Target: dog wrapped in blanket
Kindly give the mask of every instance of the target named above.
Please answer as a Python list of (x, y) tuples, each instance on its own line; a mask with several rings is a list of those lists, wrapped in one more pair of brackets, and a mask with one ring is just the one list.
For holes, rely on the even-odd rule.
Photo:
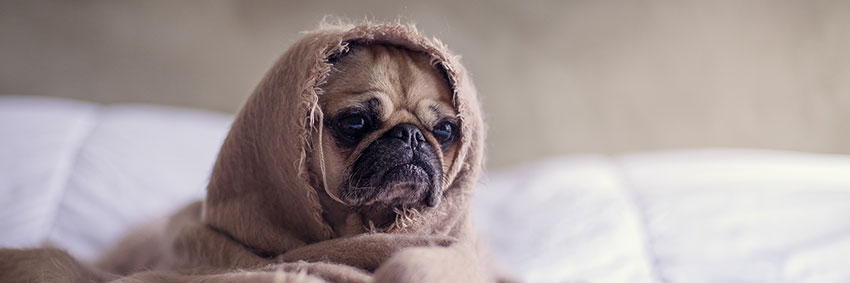
[(223, 145), (211, 175), (206, 200), (189, 205), (167, 220), (135, 231), (93, 267), (78, 262), (57, 249), (0, 250), (0, 274), (5, 281), (134, 282), (487, 282), (506, 280), (493, 267), (480, 246), (471, 223), (469, 208), (474, 188), (483, 163), (484, 126), (475, 88), (464, 68), (439, 40), (426, 38), (410, 25), (365, 23), (360, 25), (330, 25), (305, 34), (271, 68), (240, 111)]

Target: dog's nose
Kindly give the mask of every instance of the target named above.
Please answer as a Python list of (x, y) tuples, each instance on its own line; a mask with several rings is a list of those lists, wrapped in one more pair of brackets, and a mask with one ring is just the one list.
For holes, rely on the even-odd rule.
[(419, 145), (421, 143), (425, 142), (424, 136), (417, 126), (410, 124), (399, 124), (388, 131), (385, 135), (391, 138), (397, 138), (402, 140), (412, 147)]

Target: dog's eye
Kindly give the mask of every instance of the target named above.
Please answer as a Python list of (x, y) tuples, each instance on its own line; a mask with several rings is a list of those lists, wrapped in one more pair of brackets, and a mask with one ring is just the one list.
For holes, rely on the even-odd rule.
[(350, 138), (359, 138), (363, 135), (368, 131), (368, 121), (365, 116), (354, 114), (345, 117), (339, 120), (337, 126), (339, 131), (343, 134)]
[(454, 137), (454, 134), (457, 126), (454, 123), (447, 121), (439, 123), (437, 126), (435, 126), (432, 132), (437, 141), (444, 147), (451, 143)]

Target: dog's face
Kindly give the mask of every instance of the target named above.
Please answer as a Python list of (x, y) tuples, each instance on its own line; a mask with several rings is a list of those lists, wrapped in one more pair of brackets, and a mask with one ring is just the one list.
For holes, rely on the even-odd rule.
[(337, 196), (348, 205), (376, 223), (385, 222), (395, 209), (433, 207), (438, 205), (444, 189), (444, 175), (453, 162), (459, 138), (458, 116), (451, 103), (451, 92), (446, 79), (430, 62), (425, 54), (383, 45), (356, 46), (337, 60), (320, 97), (320, 105), (325, 116), (323, 142), (325, 181), (329, 192)]

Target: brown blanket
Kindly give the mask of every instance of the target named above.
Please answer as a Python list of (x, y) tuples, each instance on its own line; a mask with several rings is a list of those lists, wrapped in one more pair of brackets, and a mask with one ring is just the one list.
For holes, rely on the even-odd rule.
[[(475, 89), (465, 70), (439, 41), (424, 37), (410, 25), (365, 23), (360, 25), (332, 25), (307, 33), (282, 56), (266, 75), (239, 113), (223, 146), (212, 173), (206, 200), (187, 206), (168, 220), (134, 232), (93, 268), (78, 263), (61, 251), (50, 249), (0, 251), (0, 274), (5, 280), (21, 281), (65, 278), (70, 281), (167, 282), (223, 282), (246, 281), (302, 282), (485, 282), (499, 279), (480, 247), (471, 224), (469, 208), (474, 186), (482, 167), (484, 127)], [(446, 187), (440, 204), (435, 208), (415, 213), (401, 213), (396, 225), (388, 229), (375, 229), (358, 223), (361, 233), (337, 231), (323, 218), (329, 214), (349, 213), (346, 207), (324, 204), (320, 199), (327, 196), (325, 190), (314, 185), (321, 172), (311, 172), (309, 164), (322, 156), (312, 154), (316, 135), (321, 135), (322, 112), (318, 104), (324, 83), (332, 67), (327, 58), (346, 51), (350, 43), (377, 43), (397, 46), (429, 54), (434, 66), (445, 72), (453, 93), (453, 102), (459, 117), (461, 145), (454, 163), (445, 176)]]

